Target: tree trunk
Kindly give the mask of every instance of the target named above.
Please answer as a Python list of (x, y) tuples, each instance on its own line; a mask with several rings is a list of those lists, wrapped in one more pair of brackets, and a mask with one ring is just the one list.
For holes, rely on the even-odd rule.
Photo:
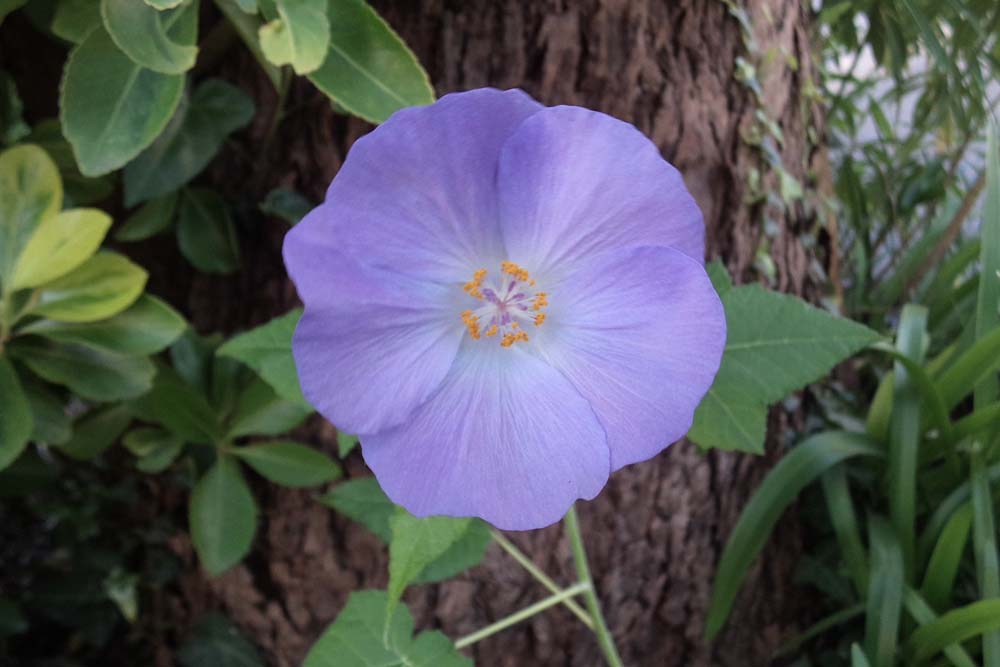
[[(424, 0), (376, 4), (427, 68), (439, 94), (483, 86), (521, 87), (545, 104), (580, 104), (636, 124), (680, 170), (705, 214), (709, 258), (722, 257), (739, 282), (758, 276), (760, 248), (774, 260), (773, 282), (778, 289), (814, 297), (810, 268), (817, 256), (802, 239), (815, 233), (815, 216), (800, 199), (785, 205), (756, 195), (779, 190), (778, 163), (757, 146), (767, 119), (780, 126), (784, 144), (775, 144), (785, 172), (806, 185), (814, 148), (807, 138), (819, 115), (807, 95), (814, 72), (809, 49), (809, 14), (797, 0), (756, 0), (750, 3), (697, 0)], [(711, 645), (701, 638), (715, 565), (738, 513), (776, 455), (761, 458), (719, 453), (703, 454), (684, 441), (652, 460), (617, 472), (600, 498), (579, 508), (597, 587), (626, 665), (687, 666), (765, 665), (776, 644), (796, 628), (801, 605), (790, 581), (799, 543), (794, 523), (780, 531), (751, 575), (723, 636)], [(263, 518), (252, 556), (241, 566), (212, 582), (193, 571), (182, 579), (182, 594), (162, 598), (166, 616), (188, 618), (219, 605), (261, 646), (273, 666), (296, 666), (353, 589), (386, 586), (387, 550), (365, 530), (316, 503), (312, 493), (261, 486), (257, 491)], [(241, 149), (229, 151), (213, 170), (212, 180), (234, 197), (257, 202), (272, 186), (287, 185), (320, 199), (353, 140), (371, 127), (335, 114), (321, 94), (301, 80), (291, 92), (288, 117), (268, 147), (264, 138), (275, 98), (245, 53), (222, 65), (225, 74), (258, 95), (260, 112)], [(201, 331), (233, 330), (261, 322), (296, 305), (280, 261), (281, 225), (274, 223), (265, 229), (243, 229), (244, 269), (236, 278), (189, 277), (180, 260), (153, 250), (154, 290), (176, 294)], [(544, 591), (494, 546), (481, 566), (444, 584), (414, 588), (405, 597), (421, 628), (437, 627), (456, 638), (543, 597)], [(554, 609), (470, 649), (480, 667), (601, 664), (593, 638), (563, 609)], [(511, 536), (538, 564), (565, 584), (573, 579), (569, 547), (558, 527)], [(333, 450), (333, 429), (318, 419), (304, 436)], [(357, 452), (347, 464), (350, 477), (368, 474)], [(779, 433), (788, 418), (774, 414), (771, 433)], [(190, 546), (179, 536), (175, 547), (190, 557)], [(756, 64), (756, 78), (745, 76)]]

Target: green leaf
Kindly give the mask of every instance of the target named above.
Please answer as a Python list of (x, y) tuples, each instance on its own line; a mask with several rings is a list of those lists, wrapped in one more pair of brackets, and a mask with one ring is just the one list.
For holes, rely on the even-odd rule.
[(129, 206), (169, 193), (184, 185), (200, 173), (216, 155), (229, 135), (247, 125), (254, 115), (254, 105), (251, 99), (237, 87), (218, 79), (208, 79), (199, 85), (189, 102), (180, 106), (164, 132), (151, 146), (126, 166), (124, 171), (125, 203)]
[(728, 338), (720, 369), (708, 394), (696, 412), (693, 427), (687, 436), (701, 446), (760, 453), (763, 449), (767, 406), (824, 375), (837, 363), (880, 337), (877, 333), (857, 323), (833, 316), (794, 297), (767, 290), (757, 285), (727, 289), (721, 296), (726, 313)]
[(844, 460), (857, 456), (884, 456), (883, 452), (877, 443), (860, 434), (831, 431), (809, 437), (789, 452), (770, 472), (742, 512), (721, 557), (713, 586), (712, 597), (706, 622), (706, 636), (710, 639), (716, 636), (724, 624), (747, 571), (768, 540), (771, 532), (783, 512), (804, 488), (821, 474)]
[(74, 209), (61, 212), (41, 222), (26, 243), (15, 265), (11, 280), (11, 289), (36, 287), (61, 276), (78, 267), (97, 251), (111, 224), (111, 219), (105, 212), (95, 209)]
[(42, 221), (56, 215), (62, 207), (62, 186), (57, 167), (49, 156), (36, 145), (20, 145), (0, 153), (0, 284), (5, 290), (9, 284), (17, 261), (28, 241)]
[(384, 493), (374, 477), (354, 479), (339, 484), (331, 491), (320, 498), (321, 503), (362, 524), (387, 544), (391, 541), (390, 519), (393, 515), (396, 507)]
[[(970, 485), (973, 513), (973, 548), (980, 595), (984, 601), (992, 601), (1000, 598), (1000, 563), (998, 559), (996, 528), (989, 476), (984, 464), (982, 452), (975, 445), (970, 455)], [(982, 644), (983, 652), (983, 667), (997, 667), (1000, 663), (1000, 631), (984, 633)]]
[(425, 632), (413, 638), (413, 620), (406, 606), (397, 606), (391, 613), (387, 613), (389, 596), (384, 591), (356, 591), (350, 594), (347, 604), (334, 621), (324, 632), (305, 658), (304, 667), (473, 667), (472, 660), (458, 653), (449, 639), (439, 632)]
[(33, 419), (31, 406), (13, 367), (5, 357), (0, 356), (0, 394), (3, 398), (3, 409), (0, 413), (0, 471), (10, 465), (21, 453), (27, 444), (33, 429)]
[(389, 614), (394, 609), (405, 589), (424, 569), (450, 549), (466, 530), (471, 520), (467, 518), (437, 517), (417, 518), (402, 508), (398, 508), (389, 520), (391, 534), (388, 595)]
[(38, 320), (20, 329), (18, 334), (37, 334), (56, 341), (82, 345), (109, 352), (132, 356), (150, 355), (160, 351), (171, 345), (183, 332), (187, 325), (184, 319), (169, 305), (157, 298), (144, 293), (133, 305), (111, 318), (94, 322), (79, 323)]
[(341, 476), (342, 472), (339, 465), (324, 454), (305, 445), (293, 442), (269, 442), (237, 448), (231, 452), (265, 478), (277, 484), (289, 487), (303, 487), (314, 486), (334, 480)]
[(23, 104), (13, 79), (7, 72), (0, 70), (0, 144), (14, 144), (30, 133), (30, 129), (23, 119)]
[(211, 613), (198, 621), (193, 630), (190, 637), (186, 639), (177, 652), (177, 660), (182, 667), (263, 667), (264, 663), (255, 648), (227, 618), (217, 613)]
[(91, 460), (99, 455), (116, 442), (131, 422), (132, 416), (127, 406), (123, 405), (114, 405), (91, 413), (74, 423), (74, 430), (72, 438), (64, 445), (60, 447), (60, 451), (71, 458), (78, 460)]
[(222, 456), (194, 487), (191, 497), (189, 518), (192, 541), (204, 568), (211, 576), (217, 576), (238, 563), (249, 551), (256, 530), (257, 508), (254, 500), (237, 464), (230, 458)]
[(123, 445), (139, 458), (136, 466), (140, 471), (148, 473), (158, 473), (168, 468), (184, 449), (184, 441), (178, 436), (162, 429), (155, 427), (143, 427), (132, 430), (123, 437)]
[(280, 396), (291, 401), (305, 403), (299, 384), (297, 372), (291, 350), (291, 340), (296, 326), (302, 314), (302, 309), (296, 309), (256, 328), (233, 337), (219, 348), (218, 355), (236, 359), (250, 367), (269, 383)]
[(857, 643), (853, 643), (851, 646), (851, 667), (871, 667), (871, 665), (863, 651)]
[(223, 434), (215, 411), (201, 392), (183, 379), (172, 368), (160, 367), (151, 391), (136, 403), (136, 410), (143, 419), (159, 423), (188, 442), (210, 444), (221, 441)]
[(30, 404), (34, 425), (30, 440), (37, 443), (42, 443), (50, 445), (62, 445), (69, 441), (72, 435), (72, 423), (62, 399), (46, 385), (39, 381), (34, 381), (28, 377), (24, 385), (24, 390)]
[(712, 282), (713, 287), (720, 296), (728, 292), (733, 286), (732, 279), (724, 264), (718, 259), (706, 264), (705, 268)]
[(65, 197), (63, 206), (67, 207), (90, 204), (104, 200), (111, 194), (115, 186), (113, 175), (107, 175), (94, 178), (83, 176), (79, 169), (71, 146), (64, 136), (58, 119), (52, 118), (36, 123), (26, 140), (43, 148), (55, 163), (62, 179)]
[(262, 26), (259, 31), (261, 49), (269, 61), (278, 66), (291, 64), (297, 74), (303, 75), (318, 69), (326, 58), (330, 43), (330, 27), (326, 13), (327, 0), (276, 0), (275, 4), (279, 17)]
[(338, 456), (342, 459), (346, 457), (359, 443), (359, 439), (357, 435), (348, 434), (338, 430), (337, 434)]
[[(920, 394), (908, 368), (898, 360), (894, 367), (894, 387), (893, 408), (890, 425), (888, 473), (888, 495), (892, 525), (902, 553), (907, 575), (913, 575), (915, 547), (916, 495), (917, 472), (921, 435), (921, 407)], [(925, 351), (929, 343), (926, 330), (928, 313), (925, 307), (908, 304), (902, 309), (895, 350), (918, 365), (923, 363)], [(875, 660), (876, 666), (881, 661)]]
[(227, 438), (231, 439), (247, 435), (278, 435), (287, 432), (301, 424), (312, 412), (311, 408), (301, 403), (288, 401), (276, 394), (271, 386), (256, 378), (240, 395), (238, 402), (227, 433)]
[(866, 653), (874, 667), (893, 667), (896, 652), (900, 618), (902, 611), (904, 584), (904, 558), (903, 551), (889, 523), (881, 517), (871, 516), (869, 522), (869, 541), (871, 554), (868, 591), (866, 607), (866, 624), (865, 635)]
[(156, 368), (146, 357), (129, 357), (73, 344), (65, 344), (31, 338), (13, 340), (10, 347), (11, 353), (38, 375), (48, 381), (65, 386), (83, 398), (98, 401), (113, 401), (134, 398), (148, 391), (152, 386)]
[(282, 219), (290, 225), (296, 225), (315, 205), (300, 193), (286, 188), (275, 188), (268, 192), (264, 200), (260, 203), (259, 207), (262, 212)]
[[(992, 332), (1000, 331), (1000, 142), (997, 125), (994, 120), (989, 126), (987, 156), (986, 193), (983, 209), (981, 230), (980, 279), (977, 301), (975, 335), (977, 340), (984, 340)], [(975, 407), (980, 408), (997, 400), (1000, 389), (996, 373), (992, 373), (977, 381), (975, 388)], [(1000, 654), (996, 660), (1000, 664)]]
[(101, 3), (97, 0), (59, 0), (56, 4), (51, 29), (55, 35), (77, 45), (97, 26), (101, 23)]
[(828, 511), (837, 539), (842, 558), (846, 565), (858, 594), (863, 597), (868, 589), (868, 571), (867, 556), (861, 539), (858, 521), (851, 496), (844, 465), (838, 465), (828, 471), (821, 476), (822, 485)]
[(320, 68), (308, 75), (310, 80), (336, 103), (351, 113), (374, 123), (382, 122), (394, 112), (405, 107), (429, 104), (434, 101), (434, 93), (426, 73), (410, 50), (381, 17), (362, 0), (329, 0), (328, 11), (331, 32), (329, 53)]
[[(81, 172), (88, 177), (108, 173), (123, 166), (153, 142), (165, 127), (181, 99), (185, 79), (183, 75), (162, 74), (142, 67), (134, 62), (117, 47), (103, 26), (98, 26), (71, 53), (64, 70), (60, 93), (60, 117), (65, 136), (72, 145)], [(175, 39), (193, 39), (196, 29), (196, 7), (192, 4), (175, 16), (179, 18), (168, 34)]]
[(42, 286), (37, 303), (28, 313), (63, 322), (91, 322), (113, 316), (123, 311), (135, 302), (141, 294), (147, 279), (146, 271), (122, 255), (110, 252), (100, 252), (69, 273)]
[(178, 201), (178, 193), (174, 192), (150, 200), (128, 218), (115, 235), (116, 240), (125, 242), (145, 240), (166, 231), (173, 223)]
[(471, 519), (464, 530), (449, 548), (438, 557), (426, 565), (413, 579), (412, 584), (432, 583), (446, 580), (451, 578), (463, 571), (479, 564), (484, 556), (486, 549), (491, 542), (492, 538), (489, 528), (485, 523), (477, 519)]
[(2, 24), (4, 18), (10, 13), (18, 9), (26, 4), (27, 0), (0, 0), (0, 24)]
[(160, 11), (164, 11), (178, 7), (183, 4), (186, 0), (142, 0), (148, 5)]
[[(144, 3), (133, 0), (101, 0), (101, 14), (105, 28), (116, 45), (137, 64), (154, 71), (165, 74), (182, 74), (193, 67), (198, 53), (195, 34), (188, 34), (183, 42), (174, 41), (166, 32), (169, 16)], [(192, 12), (197, 13), (197, 0), (192, 5)], [(178, 8), (176, 12), (187, 11)]]
[(193, 188), (182, 192), (178, 212), (178, 243), (183, 254), (194, 266), (207, 273), (231, 273), (239, 268), (239, 252), (234, 225), (226, 202), (214, 190)]
[[(938, 618), (934, 611), (922, 597), (915, 591), (907, 586), (903, 600), (904, 606), (911, 617), (921, 626), (929, 624)], [(970, 656), (960, 644), (953, 644), (944, 648), (944, 652), (949, 661), (957, 667), (976, 667), (975, 663)]]
[(950, 605), (956, 577), (964, 556), (972, 521), (972, 506), (967, 503), (954, 513), (944, 527), (927, 564), (920, 592), (932, 608), (943, 609)]
[(949, 611), (937, 619), (917, 629), (912, 635), (907, 645), (907, 653), (915, 664), (928, 659), (952, 644), (957, 644), (977, 636), (1000, 630), (1000, 599), (981, 600)]
[(996, 327), (977, 340), (940, 374), (936, 382), (945, 407), (950, 410), (971, 392), (975, 392), (980, 383), (988, 381), (1000, 367), (1000, 327)]

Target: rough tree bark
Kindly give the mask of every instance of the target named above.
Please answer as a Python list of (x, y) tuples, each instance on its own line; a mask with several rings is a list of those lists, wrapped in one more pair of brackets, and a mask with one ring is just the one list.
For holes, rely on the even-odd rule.
[[(765, 188), (776, 182), (751, 138), (762, 112), (783, 132), (782, 161), (789, 173), (805, 183), (815, 151), (806, 138), (816, 113), (804, 94), (814, 73), (809, 50), (808, 13), (797, 0), (755, 0), (731, 3), (709, 0), (422, 0), (375, 3), (428, 69), (439, 94), (482, 86), (521, 87), (546, 104), (582, 104), (636, 124), (681, 171), (705, 214), (709, 258), (722, 257), (739, 281), (753, 279), (756, 251), (766, 239), (776, 267), (776, 287), (803, 295), (811, 290), (809, 266), (816, 254), (800, 239), (815, 232), (815, 217), (800, 203), (770, 211), (750, 201), (752, 169), (764, 174)], [(800, 605), (789, 580), (799, 542), (793, 525), (781, 531), (753, 572), (724, 635), (711, 646), (701, 638), (715, 562), (741, 507), (777, 454), (762, 458), (716, 453), (702, 455), (689, 443), (678, 443), (654, 460), (617, 472), (601, 497), (579, 508), (597, 582), (610, 625), (627, 665), (765, 665), (777, 642), (795, 628)], [(178, 593), (160, 600), (166, 617), (190, 618), (208, 607), (223, 607), (261, 647), (271, 665), (298, 665), (305, 652), (354, 589), (386, 585), (386, 551), (372, 535), (317, 504), (310, 493), (260, 486), (263, 520), (253, 553), (245, 564), (215, 581), (205, 580), (192, 566)], [(253, 202), (276, 184), (291, 186), (319, 200), (353, 140), (371, 127), (336, 115), (319, 92), (300, 82), (291, 93), (289, 116), (268, 148), (260, 146), (275, 99), (246, 54), (234, 56), (221, 68), (258, 96), (261, 112), (255, 125), (210, 175), (228, 193)], [(188, 276), (179, 258), (152, 250), (153, 288), (173, 295), (202, 331), (230, 331), (262, 322), (296, 304), (280, 264), (280, 224), (243, 230), (244, 271), (233, 279)], [(453, 637), (467, 633), (541, 597), (544, 592), (494, 546), (481, 566), (450, 582), (414, 589), (405, 596), (421, 627), (439, 627)], [(475, 646), (472, 653), (481, 667), (537, 665), (594, 666), (601, 661), (594, 641), (565, 611), (557, 609)], [(569, 548), (558, 527), (512, 537), (538, 564), (566, 583), (572, 579)], [(759, 99), (740, 77), (739, 58), (758, 65)], [(305, 436), (332, 450), (333, 429), (317, 420)], [(752, 28), (745, 34), (730, 9), (747, 10)], [(347, 463), (350, 476), (368, 474), (356, 453)], [(764, 215), (777, 221), (777, 229), (765, 238)], [(179, 536), (175, 547), (190, 558), (190, 546)], [(783, 417), (772, 415), (772, 432), (779, 432)]]

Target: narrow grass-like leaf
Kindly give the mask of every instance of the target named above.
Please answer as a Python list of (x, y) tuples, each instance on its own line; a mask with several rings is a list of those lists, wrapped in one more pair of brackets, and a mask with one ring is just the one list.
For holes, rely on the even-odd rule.
[(929, 659), (948, 646), (960, 643), (974, 637), (997, 631), (1000, 627), (1000, 599), (989, 599), (976, 602), (950, 611), (942, 615), (938, 619), (919, 628), (912, 635), (907, 646), (907, 654), (912, 658), (913, 664)]
[[(904, 594), (904, 606), (911, 617), (921, 626), (925, 626), (937, 620), (937, 616), (927, 601), (912, 589), (907, 588)], [(976, 667), (975, 663), (959, 642), (943, 647), (946, 658), (956, 667)]]
[(805, 487), (825, 471), (845, 460), (857, 456), (884, 456), (883, 450), (873, 440), (861, 434), (835, 431), (820, 433), (809, 438), (789, 452), (767, 476), (747, 505), (731, 535), (721, 558), (714, 581), (712, 597), (706, 621), (706, 636), (710, 639), (716, 636), (724, 624), (747, 571), (766, 543), (781, 514)]
[(903, 552), (889, 522), (877, 515), (869, 518), (870, 569), (868, 594), (866, 606), (866, 618), (865, 641), (866, 653), (873, 667), (893, 667), (897, 646), (904, 588), (904, 559)]
[[(906, 365), (898, 360), (894, 368), (894, 387), (893, 410), (890, 427), (888, 471), (889, 483), (889, 502), (891, 519), (897, 540), (902, 551), (907, 578), (912, 577), (915, 548), (916, 488), (916, 477), (921, 436), (921, 409), (919, 392)], [(910, 304), (903, 308), (898, 329), (896, 347), (900, 354), (918, 364), (922, 363), (927, 343), (926, 331), (927, 311), (925, 307)]]
[[(996, 122), (990, 122), (986, 160), (987, 164), (986, 190), (981, 229), (980, 279), (977, 302), (975, 336), (979, 342), (1000, 331), (1000, 147)], [(976, 382), (975, 389), (975, 407), (980, 408), (997, 400), (1000, 389), (997, 376), (995, 372), (985, 375)]]
[[(981, 382), (993, 377), (1000, 366), (1000, 327), (996, 327), (980, 338), (941, 373), (937, 380), (937, 386), (947, 409), (951, 409), (976, 388)], [(980, 394), (985, 398), (986, 394)]]
[(851, 667), (871, 667), (871, 665), (860, 646), (856, 643), (851, 645)]
[(921, 589), (921, 593), (931, 607), (937, 609), (945, 609), (950, 603), (955, 580), (964, 555), (972, 520), (972, 504), (966, 504), (953, 514), (945, 526), (929, 559)]
[[(937, 506), (926, 523), (920, 538), (918, 548), (921, 562), (925, 561), (934, 547), (944, 527), (953, 515), (957, 511), (971, 498), (971, 481), (966, 481), (954, 488)], [(989, 485), (1000, 483), (1000, 464), (995, 464), (985, 469), (985, 475)]]
[[(973, 513), (973, 544), (980, 595), (984, 601), (997, 601), (1000, 596), (1000, 565), (998, 561), (996, 530), (991, 490), (981, 451), (977, 448), (972, 451), (970, 457), (970, 478)], [(1000, 667), (1000, 632), (992, 631), (983, 635), (983, 667)]]
[(822, 475), (821, 480), (827, 507), (840, 549), (842, 557), (846, 564), (857, 593), (863, 597), (867, 590), (868, 565), (866, 552), (860, 534), (857, 518), (851, 497), (844, 465), (838, 465)]

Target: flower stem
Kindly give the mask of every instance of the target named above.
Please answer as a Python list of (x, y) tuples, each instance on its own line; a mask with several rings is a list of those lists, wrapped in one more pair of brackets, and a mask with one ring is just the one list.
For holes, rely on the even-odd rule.
[(568, 588), (557, 593), (466, 636), (459, 639), (455, 642), (455, 649), (461, 649), (489, 637), (521, 621), (529, 618), (553, 606), (560, 604), (578, 594), (587, 592), (592, 590), (590, 583), (581, 581)]
[(570, 540), (578, 577), (581, 583), (588, 583), (588, 589), (585, 595), (585, 599), (588, 611), (596, 626), (594, 632), (608, 667), (623, 667), (623, 663), (618, 653), (602, 613), (595, 589), (593, 585), (583, 541), (581, 535), (578, 519), (575, 511), (575, 507), (571, 507), (564, 519), (564, 525), (565, 531)]
[[(503, 549), (529, 573), (552, 593), (560, 593), (562, 589), (530, 560), (526, 555), (496, 529), (492, 529), (491, 533), (495, 542)], [(594, 627), (593, 621), (584, 609), (579, 606), (574, 600), (567, 598), (563, 603), (577, 618), (593, 631)]]

